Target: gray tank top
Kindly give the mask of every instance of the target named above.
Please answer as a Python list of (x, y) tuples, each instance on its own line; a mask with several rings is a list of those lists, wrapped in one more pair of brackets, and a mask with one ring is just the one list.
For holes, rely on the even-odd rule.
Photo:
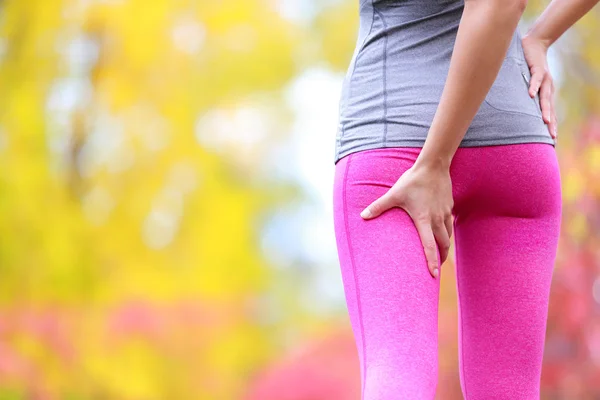
[[(422, 147), (441, 97), (464, 4), (463, 0), (360, 0), (360, 20), (356, 47), (343, 82), (339, 105), (339, 119), (335, 142), (335, 163), (348, 154), (366, 149), (392, 147)], [(542, 119), (538, 96), (532, 99), (528, 93), (530, 74), (521, 45), (521, 36), (517, 29), (496, 79), (459, 146), (466, 147), (538, 142), (554, 145), (554, 141)]]

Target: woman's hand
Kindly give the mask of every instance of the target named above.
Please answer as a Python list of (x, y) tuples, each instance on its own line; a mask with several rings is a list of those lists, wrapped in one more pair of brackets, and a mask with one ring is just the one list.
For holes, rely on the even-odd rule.
[(547, 55), (548, 47), (546, 43), (531, 36), (525, 36), (522, 40), (522, 45), (526, 61), (530, 69), (531, 75), (529, 91), (529, 95), (533, 98), (539, 90), (540, 96), (540, 103), (543, 120), (548, 126), (550, 133), (553, 138), (557, 138), (557, 120), (554, 109), (554, 85), (552, 77), (550, 74), (547, 62)]
[(452, 231), (452, 212), (453, 204), (451, 179), (448, 167), (434, 165), (422, 163), (417, 160), (412, 167), (404, 172), (388, 192), (373, 202), (360, 213), (364, 219), (373, 219), (392, 207), (401, 207), (407, 212), (414, 222), (422, 242), (429, 270), (434, 278), (439, 277), (438, 263), (436, 251), (436, 242), (439, 249), (440, 257), (439, 266), (447, 259)]

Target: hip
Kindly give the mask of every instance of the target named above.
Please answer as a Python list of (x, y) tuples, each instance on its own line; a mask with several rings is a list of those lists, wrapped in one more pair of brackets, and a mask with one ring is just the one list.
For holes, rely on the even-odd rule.
[[(453, 158), (450, 169), (455, 206), (453, 212), (455, 216), (476, 213), (488, 213), (498, 216), (526, 218), (548, 218), (555, 223), (559, 223), (562, 208), (561, 195), (561, 178), (555, 147), (546, 143), (522, 143), (518, 144), (458, 148)], [(361, 210), (389, 190), (402, 174), (413, 165), (421, 150), (421, 147), (389, 147), (368, 149), (351, 153), (341, 158), (335, 166), (334, 191), (334, 199), (340, 200), (343, 192), (352, 209)]]

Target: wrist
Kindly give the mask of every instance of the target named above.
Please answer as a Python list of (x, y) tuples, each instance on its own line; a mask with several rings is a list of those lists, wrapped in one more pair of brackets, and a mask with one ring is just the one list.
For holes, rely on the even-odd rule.
[(449, 170), (451, 162), (451, 157), (447, 157), (442, 155), (434, 155), (424, 154), (422, 151), (417, 158), (414, 164), (416, 168), (423, 168), (435, 170)]
[(543, 49), (547, 51), (550, 46), (552, 45), (553, 41), (552, 39), (543, 37), (538, 35), (535, 31), (528, 31), (522, 38), (523, 43), (534, 42), (541, 46)]

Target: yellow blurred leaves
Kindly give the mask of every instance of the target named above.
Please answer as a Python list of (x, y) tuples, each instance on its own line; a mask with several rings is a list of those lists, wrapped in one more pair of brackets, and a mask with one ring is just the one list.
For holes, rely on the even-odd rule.
[(165, 376), (169, 376), (169, 368), (161, 354), (156, 352), (152, 343), (141, 339), (133, 338), (114, 347), (108, 348), (90, 348), (85, 361), (85, 367), (92, 382), (103, 382), (104, 389), (110, 397), (132, 399), (150, 399), (164, 396)]
[(562, 182), (563, 196), (563, 200), (571, 202), (578, 198), (582, 193), (585, 181), (584, 180), (581, 173), (578, 169), (572, 169), (563, 173)]
[[(67, 318), (71, 327), (66, 339), (73, 344), (74, 360), (70, 360), (46, 343), (32, 340), (23, 326), (13, 347), (43, 376), (32, 383), (25, 378), (18, 383), (26, 391), (41, 387), (56, 399), (69, 393), (77, 398), (176, 399), (231, 398), (241, 390), (247, 376), (271, 346), (257, 317), (246, 309), (245, 303), (259, 295), (271, 277), (257, 243), (259, 232), (255, 217), (269, 199), (269, 189), (257, 187), (234, 170), (235, 160), (206, 149), (195, 133), (196, 120), (209, 109), (235, 105), (252, 92), (279, 90), (298, 70), (295, 51), (301, 36), (299, 28), (282, 19), (272, 6), (261, 1), (201, 2), (173, 2), (168, 0), (88, 2), (50, 0), (29, 2), (2, 2), (0, 40), (7, 44), (0, 66), (1, 109), (0, 132), (6, 147), (0, 156), (0, 304), (21, 313), (29, 305), (46, 305)], [(211, 386), (205, 376), (219, 376), (222, 382)], [(127, 305), (134, 300), (146, 305), (137, 308)]]
[(320, 57), (330, 63), (333, 68), (344, 71), (347, 67), (355, 47), (358, 33), (359, 22), (359, 16), (358, 11), (359, 1), (343, 1), (331, 6), (319, 15), (315, 22), (315, 29), (318, 34), (315, 40), (321, 41)]

